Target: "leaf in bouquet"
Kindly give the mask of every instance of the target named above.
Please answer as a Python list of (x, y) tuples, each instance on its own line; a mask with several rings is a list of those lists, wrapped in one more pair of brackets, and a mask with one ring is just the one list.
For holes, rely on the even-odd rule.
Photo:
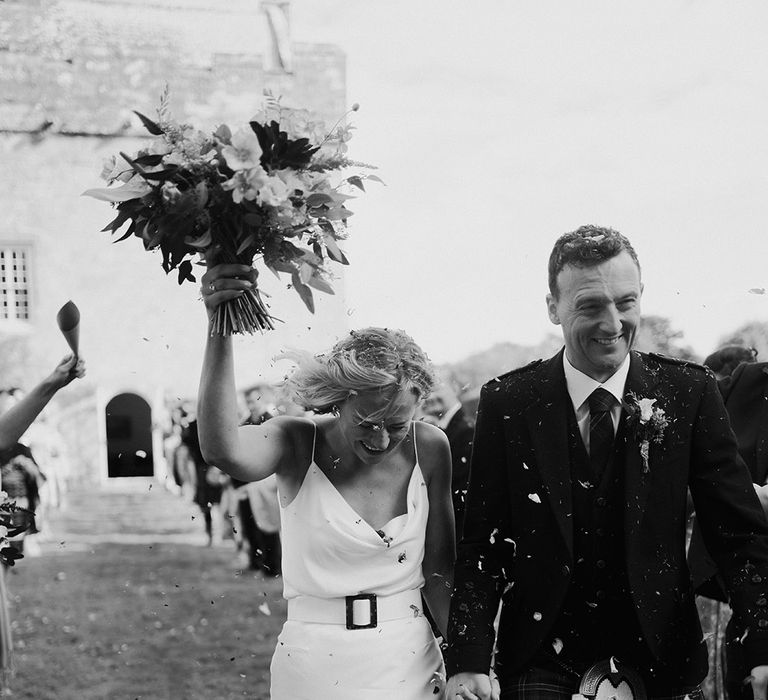
[(329, 210), (323, 213), (322, 217), (329, 221), (344, 221), (354, 214), (351, 211), (342, 206), (340, 206)]
[(322, 275), (321, 270), (314, 269), (313, 274), (307, 281), (308, 285), (320, 291), (331, 295), (335, 295), (335, 292), (329, 283)]
[(122, 241), (132, 236), (136, 229), (136, 223), (137, 222), (133, 221), (123, 235), (115, 240), (114, 243)]
[(114, 233), (130, 218), (132, 218), (134, 212), (129, 209), (125, 208), (123, 209), (118, 209), (118, 215), (100, 231), (103, 232), (110, 231)]
[(137, 178), (133, 178), (119, 187), (94, 188), (86, 190), (81, 196), (89, 196), (99, 200), (114, 203), (127, 201), (140, 198), (151, 191), (151, 186)]
[(308, 166), (313, 155), (318, 151), (319, 147), (312, 146), (307, 138), (290, 139), (287, 133), (280, 130), (278, 123), (273, 120), (267, 126), (256, 121), (248, 122), (258, 139), (262, 152), (260, 161), (263, 167), (268, 170), (291, 168), (299, 170)]
[(255, 242), (255, 239), (253, 235), (248, 235), (241, 241), (236, 251), (236, 255), (240, 256), (249, 248), (254, 246)]
[(172, 165), (167, 168), (159, 171), (147, 172), (142, 173), (143, 178), (149, 181), (154, 181), (163, 182), (169, 179), (179, 171), (178, 166)]
[(186, 280), (195, 283), (196, 279), (192, 272), (192, 263), (188, 260), (183, 260), (178, 267), (178, 284), (180, 285)]
[(366, 179), (379, 183), (386, 186), (386, 183), (379, 177), (375, 175), (368, 175), (367, 174)]
[(134, 112), (139, 118), (144, 126), (150, 134), (158, 136), (165, 134), (160, 126), (156, 123), (144, 115), (139, 112), (134, 110)]
[(221, 141), (227, 144), (231, 143), (232, 133), (230, 128), (225, 124), (221, 124), (214, 133), (214, 136)]
[(254, 227), (259, 227), (263, 223), (264, 217), (256, 213), (251, 212), (244, 215), (243, 219), (245, 223), (249, 226)]
[(347, 178), (347, 182), (352, 185), (364, 192), (365, 190), (362, 178), (356, 175)]
[(279, 280), (279, 273), (293, 274), (297, 269), (297, 264), (283, 259), (277, 258), (275, 259), (265, 260), (265, 264), (275, 275)]
[(310, 208), (316, 208), (320, 206), (333, 203), (333, 198), (327, 194), (323, 193), (311, 193), (306, 199), (306, 206)]
[(314, 314), (315, 309), (313, 296), (310, 287), (301, 281), (298, 270), (294, 270), (292, 274), (292, 284), (309, 311)]
[(209, 193), (207, 185), (205, 182), (199, 182), (195, 187), (195, 191), (197, 199), (196, 205), (200, 210), (204, 209), (209, 200)]
[(338, 246), (334, 236), (326, 231), (324, 234), (324, 241), (328, 255), (334, 261), (344, 265), (349, 265), (349, 262), (342, 250)]
[(286, 240), (281, 240), (279, 247), (279, 254), (275, 256), (285, 260), (300, 259), (302, 256), (304, 251), (300, 248), (291, 242)]
[(353, 195), (345, 194), (340, 192), (334, 191), (331, 196), (334, 202), (339, 204), (343, 204), (347, 200), (357, 198)]
[(177, 236), (162, 235), (159, 246), (163, 255), (163, 261), (162, 266), (166, 273), (176, 268), (191, 251), (181, 238)]
[(163, 158), (163, 154), (147, 154), (133, 159), (133, 163), (135, 163), (141, 166), (149, 167), (153, 167), (158, 165), (162, 162)]
[(210, 247), (212, 243), (212, 234), (209, 227), (203, 234), (196, 238), (190, 235), (186, 237), (184, 242), (194, 248), (203, 249)]
[(299, 252), (297, 258), (302, 260), (307, 263), (315, 267), (319, 267), (322, 263), (322, 258), (311, 251), (307, 249), (297, 248)]
[(312, 244), (313, 252), (320, 258), (324, 257), (323, 256), (323, 250), (321, 245), (319, 241), (315, 240)]
[(303, 284), (307, 284), (314, 274), (316, 269), (310, 264), (306, 262), (300, 264), (298, 272), (299, 278)]

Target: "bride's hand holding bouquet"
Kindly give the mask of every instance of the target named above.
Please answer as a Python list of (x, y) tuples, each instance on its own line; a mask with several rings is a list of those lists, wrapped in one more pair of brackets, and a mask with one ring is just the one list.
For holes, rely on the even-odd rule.
[(256, 288), (258, 273), (256, 269), (247, 265), (230, 263), (211, 266), (202, 277), (200, 291), (210, 322), (213, 323), (218, 307), (223, 304), (238, 299), (251, 290)]

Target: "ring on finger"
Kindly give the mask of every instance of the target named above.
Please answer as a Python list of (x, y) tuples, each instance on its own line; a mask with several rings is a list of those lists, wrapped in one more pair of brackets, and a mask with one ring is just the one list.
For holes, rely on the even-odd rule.
[(216, 290), (214, 282), (211, 282), (208, 286), (210, 293), (214, 293)]

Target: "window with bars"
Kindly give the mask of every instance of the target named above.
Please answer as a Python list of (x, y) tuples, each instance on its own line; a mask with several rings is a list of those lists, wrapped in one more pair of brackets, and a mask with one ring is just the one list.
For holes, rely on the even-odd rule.
[(0, 321), (28, 321), (30, 317), (30, 247), (17, 245), (11, 246), (0, 244)]

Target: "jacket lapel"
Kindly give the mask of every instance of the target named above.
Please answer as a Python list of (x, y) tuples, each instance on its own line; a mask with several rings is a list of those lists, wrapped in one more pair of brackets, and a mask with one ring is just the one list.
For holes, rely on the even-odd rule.
[(545, 492), (548, 497), (562, 535), (571, 556), (573, 555), (573, 527), (570, 459), (568, 443), (568, 412), (570, 408), (563, 367), (563, 350), (542, 366), (543, 377), (540, 386), (539, 399), (525, 410), (526, 421), (537, 466), (543, 482)]
[[(625, 469), (625, 539), (628, 553), (641, 524), (651, 486), (651, 473), (645, 473), (638, 440), (631, 430), (624, 430), (626, 444)], [(640, 398), (654, 398), (654, 389), (658, 381), (657, 375), (649, 370), (640, 354), (633, 351), (630, 356), (630, 366), (625, 389), (625, 402), (631, 401), (631, 395)], [(654, 449), (650, 449), (649, 472), (654, 472)], [(621, 421), (626, 424), (628, 416), (625, 407), (621, 415)]]

